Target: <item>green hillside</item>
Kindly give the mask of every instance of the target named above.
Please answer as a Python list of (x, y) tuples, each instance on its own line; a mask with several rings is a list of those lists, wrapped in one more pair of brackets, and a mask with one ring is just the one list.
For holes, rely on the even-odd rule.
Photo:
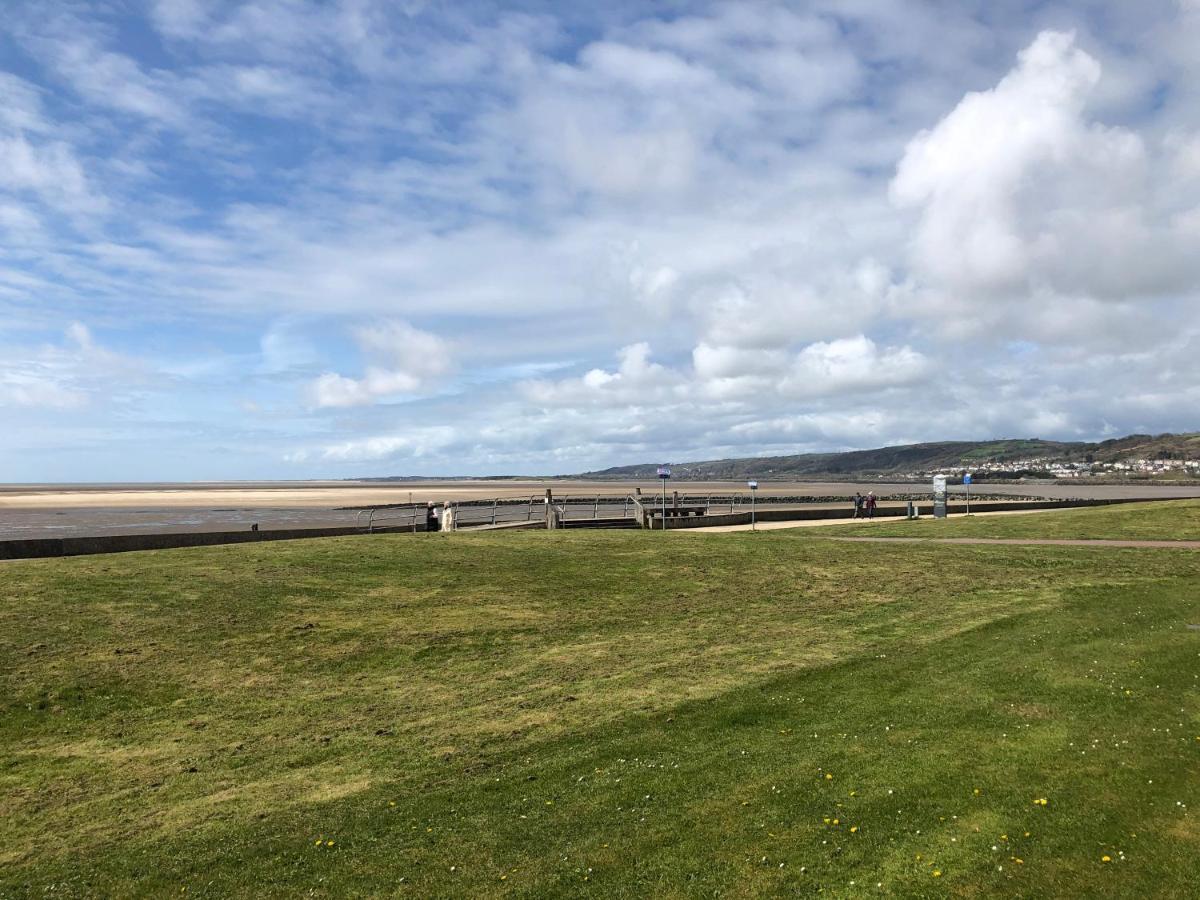
[[(1185, 434), (1135, 435), (1098, 442), (1063, 442), (1038, 439), (1007, 439), (987, 441), (933, 442), (855, 451), (728, 459), (673, 464), (672, 478), (684, 480), (740, 480), (750, 477), (762, 478), (879, 475), (951, 468), (987, 462), (1007, 462), (1035, 458), (1066, 462), (1114, 462), (1127, 458), (1200, 459), (1200, 433)], [(646, 463), (591, 472), (576, 477), (600, 479), (638, 479), (655, 477), (657, 463)]]

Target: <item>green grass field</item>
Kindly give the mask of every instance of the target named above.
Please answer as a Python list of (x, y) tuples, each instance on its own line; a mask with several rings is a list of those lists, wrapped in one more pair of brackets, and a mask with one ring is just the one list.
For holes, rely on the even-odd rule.
[(359, 537), (0, 564), (0, 896), (499, 896), (622, 897), (881, 896), (1193, 896), (1200, 872), (1200, 630), (1200, 553), (1180, 550), (1102, 550), (1043, 547), (839, 544), (799, 531), (671, 536), (638, 532), (547, 532)]
[(1098, 507), (1038, 512), (1015, 515), (955, 515), (941, 521), (926, 516), (918, 520), (882, 520), (866, 525), (822, 526), (817, 533), (850, 536), (899, 537), (949, 537), (1156, 540), (1200, 540), (1200, 500), (1125, 504)]

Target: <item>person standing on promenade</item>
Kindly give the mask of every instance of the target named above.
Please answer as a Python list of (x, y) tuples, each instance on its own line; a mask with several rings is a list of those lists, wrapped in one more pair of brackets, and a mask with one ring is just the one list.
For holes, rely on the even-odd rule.
[(433, 501), (427, 502), (426, 519), (426, 532), (435, 532), (439, 530), (438, 511)]
[(860, 492), (856, 492), (853, 499), (854, 509), (854, 513), (853, 518), (856, 519), (860, 518), (862, 512), (864, 499)]
[(874, 512), (877, 504), (877, 499), (872, 491), (868, 493), (865, 503), (868, 519), (873, 519)]

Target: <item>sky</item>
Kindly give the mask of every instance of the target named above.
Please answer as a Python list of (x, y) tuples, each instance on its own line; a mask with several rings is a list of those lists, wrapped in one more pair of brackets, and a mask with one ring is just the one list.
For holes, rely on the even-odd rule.
[(525, 3), (317, 0), (5, 0), (0, 26), (0, 482), (341, 478), (369, 475), (564, 474), (623, 464), (864, 448), (927, 440), (1026, 437), (1084, 440), (1200, 427), (1200, 0), (683, 2)]

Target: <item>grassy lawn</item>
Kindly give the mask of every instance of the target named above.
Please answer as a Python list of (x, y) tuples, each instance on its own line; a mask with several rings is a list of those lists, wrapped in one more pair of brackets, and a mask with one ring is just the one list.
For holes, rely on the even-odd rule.
[(1200, 630), (1200, 555), (1189, 551), (835, 544), (798, 531), (677, 536), (624, 532), (374, 536), (0, 564), (0, 897), (81, 895), (735, 897), (817, 894), (828, 896), (1190, 896), (1200, 873)]
[(1054, 539), (1181, 540), (1200, 540), (1200, 500), (1181, 500), (1038, 512), (1016, 515), (955, 515), (942, 521), (927, 516), (917, 520), (883, 521), (869, 525), (845, 525), (824, 527), (818, 532), (848, 536), (911, 537), (1049, 538)]

